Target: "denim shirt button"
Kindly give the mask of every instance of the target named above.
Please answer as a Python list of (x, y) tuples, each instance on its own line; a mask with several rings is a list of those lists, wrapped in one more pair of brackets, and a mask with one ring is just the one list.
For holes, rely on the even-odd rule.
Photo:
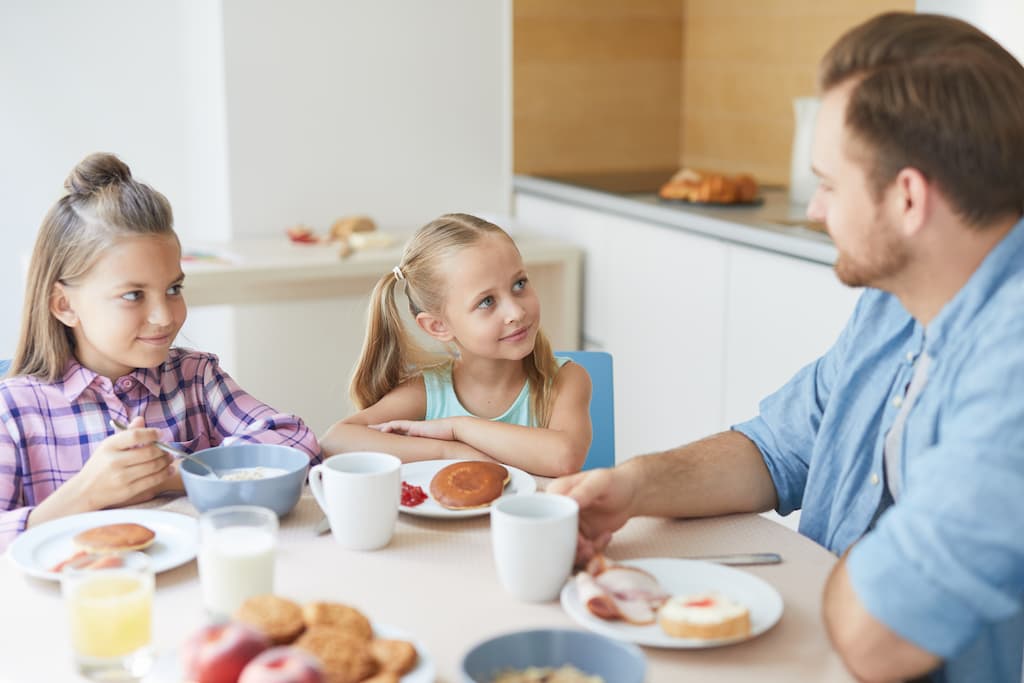
[(874, 487), (874, 485), (878, 485), (880, 481), (879, 475), (876, 473), (872, 473), (870, 476), (870, 482)]

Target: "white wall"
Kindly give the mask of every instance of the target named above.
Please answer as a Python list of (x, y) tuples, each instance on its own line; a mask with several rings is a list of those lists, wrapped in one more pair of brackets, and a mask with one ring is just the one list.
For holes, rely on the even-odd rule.
[(225, 45), (232, 214), (237, 235), (278, 234), (288, 225), (302, 221), (324, 230), (339, 216), (363, 212), (375, 217), (384, 229), (408, 232), (445, 211), (508, 212), (511, 181), (508, 98), (510, 21), (508, 0), (347, 0), (343, 3), (326, 0), (224, 0)]
[(945, 14), (963, 19), (989, 34), (1020, 61), (1024, 62), (1024, 2), (1017, 0), (917, 0), (915, 6), (916, 12)]
[(174, 207), (181, 238), (228, 236), (223, 103), (216, 82), (223, 70), (218, 61), (220, 34), (214, 30), (220, 6), (197, 0), (158, 3), (129, 0), (45, 0), (6, 0), (0, 4), (0, 211), (0, 321), (0, 357), (9, 357), (14, 351), (22, 301), (24, 255), (30, 251), (42, 218), (61, 193), (64, 178), (80, 159), (92, 151), (112, 151), (128, 162), (136, 176), (166, 194)]
[[(22, 256), (30, 250), (40, 221), (60, 192), (65, 175), (87, 152), (115, 151), (131, 165), (133, 172), (169, 197), (183, 241), (280, 234), (286, 226), (303, 221), (323, 230), (339, 215), (369, 213), (387, 230), (406, 232), (451, 209), (507, 215), (511, 187), (510, 0), (298, 0), (286, 3), (269, 0), (40, 0), (1, 0), (0, 5), (0, 223), (0, 358), (13, 354), (22, 299)], [(228, 368), (253, 323), (266, 333), (266, 312), (218, 309), (192, 309), (182, 342), (220, 353)]]

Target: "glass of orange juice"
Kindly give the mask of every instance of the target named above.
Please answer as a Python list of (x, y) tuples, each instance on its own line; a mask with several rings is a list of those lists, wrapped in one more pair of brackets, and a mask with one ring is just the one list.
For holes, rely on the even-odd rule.
[(145, 675), (153, 663), (152, 638), (152, 610), (154, 579), (149, 556), (140, 552), (129, 552), (117, 556), (119, 561), (106, 562), (103, 568), (67, 569), (61, 574), (62, 590), (68, 611), (75, 662), (80, 673), (93, 680), (136, 680)]

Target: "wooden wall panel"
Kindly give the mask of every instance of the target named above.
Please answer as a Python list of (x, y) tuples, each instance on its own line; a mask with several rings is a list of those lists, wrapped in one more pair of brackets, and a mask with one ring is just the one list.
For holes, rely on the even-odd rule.
[(793, 125), (792, 99), (798, 96), (814, 95), (818, 62), (833, 42), (849, 28), (878, 13), (893, 10), (914, 11), (913, 0), (761, 0), (684, 0), (680, 165), (728, 171), (747, 171), (767, 184), (788, 184)]
[(514, 0), (513, 41), (513, 149), (515, 172), (551, 175), (675, 167), (679, 157), (682, 37), (682, 0)]
[(543, 175), (570, 175), (673, 168), (683, 165), (720, 170), (753, 172), (764, 184), (787, 183), (793, 125), (792, 98), (814, 94), (817, 64), (824, 52), (844, 30), (882, 11), (914, 9), (914, 0), (589, 0), (513, 0), (513, 147), (515, 172)]

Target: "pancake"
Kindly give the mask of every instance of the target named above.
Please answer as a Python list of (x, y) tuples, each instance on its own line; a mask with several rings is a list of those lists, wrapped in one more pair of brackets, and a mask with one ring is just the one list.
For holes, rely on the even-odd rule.
[(91, 553), (113, 553), (144, 549), (150, 546), (155, 538), (155, 532), (147, 527), (133, 523), (120, 523), (95, 527), (81, 532), (73, 537), (73, 542), (76, 547)]
[(451, 464), (438, 471), (432, 479), (429, 486), (431, 495), (439, 504), (448, 509), (459, 510), (485, 507), (501, 495), (510, 478), (509, 470), (500, 464), (480, 461), (464, 461)]

